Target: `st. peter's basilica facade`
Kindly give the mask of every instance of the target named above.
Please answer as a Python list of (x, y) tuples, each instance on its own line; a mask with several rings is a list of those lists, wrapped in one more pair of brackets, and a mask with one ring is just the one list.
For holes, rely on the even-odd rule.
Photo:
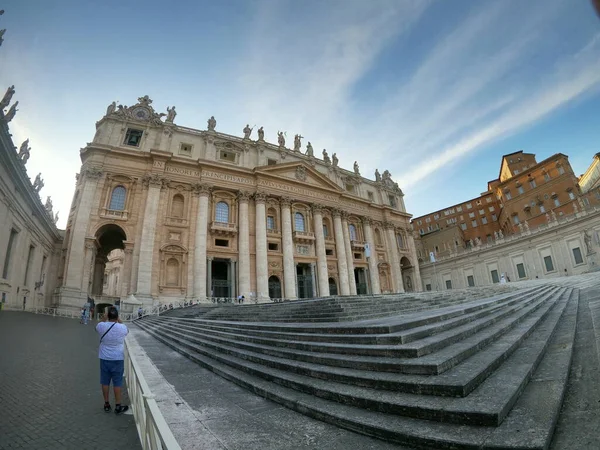
[(371, 180), (362, 177), (357, 162), (351, 172), (340, 167), (335, 153), (330, 157), (324, 149), (317, 157), (309, 141), (303, 150), (300, 135), (295, 136), (292, 149), (286, 147), (284, 133), (278, 133), (278, 145), (265, 142), (262, 128), (255, 131), (246, 125), (243, 138), (216, 132), (216, 120), (212, 116), (205, 131), (175, 125), (175, 108), (168, 108), (167, 114), (156, 114), (147, 95), (131, 107), (111, 103), (99, 123), (93, 141), (80, 151), (82, 162), (66, 230), (59, 270), (59, 304), (66, 306), (80, 306), (88, 296), (101, 296), (108, 253), (118, 248), (124, 252), (115, 295), (122, 298), (132, 294), (146, 304), (184, 299), (206, 301), (216, 297), (230, 298), (240, 296), (259, 301), (421, 290), (421, 283), (409, 218), (404, 206), (403, 193), (387, 171)]

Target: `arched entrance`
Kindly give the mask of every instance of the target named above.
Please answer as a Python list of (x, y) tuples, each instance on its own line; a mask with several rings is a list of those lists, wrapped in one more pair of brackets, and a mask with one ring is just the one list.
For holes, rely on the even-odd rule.
[[(95, 238), (95, 249), (93, 271), (90, 277), (90, 294), (95, 297), (104, 297), (106, 303), (115, 304), (125, 290), (122, 289), (124, 267), (124, 256), (125, 242), (127, 239), (125, 231), (116, 224), (107, 224), (102, 226), (96, 231)], [(109, 270), (107, 273), (107, 263), (109, 263)]]
[(414, 268), (410, 261), (407, 257), (402, 257), (400, 263), (403, 282), (404, 292), (410, 292), (414, 291)]
[(281, 285), (280, 281), (278, 277), (273, 275), (274, 276), (269, 277), (268, 281), (269, 289), (269, 297), (272, 299), (278, 299), (282, 298), (281, 295)]
[(329, 288), (329, 292), (331, 296), (336, 296), (338, 295), (338, 291), (337, 286), (335, 279), (330, 277), (328, 280)]

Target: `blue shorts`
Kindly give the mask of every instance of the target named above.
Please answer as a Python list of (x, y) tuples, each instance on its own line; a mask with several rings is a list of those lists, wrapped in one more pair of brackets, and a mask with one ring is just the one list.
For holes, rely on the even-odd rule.
[(114, 387), (121, 387), (123, 383), (124, 365), (124, 360), (108, 360), (100, 359), (100, 380), (102, 385), (110, 386), (111, 379)]

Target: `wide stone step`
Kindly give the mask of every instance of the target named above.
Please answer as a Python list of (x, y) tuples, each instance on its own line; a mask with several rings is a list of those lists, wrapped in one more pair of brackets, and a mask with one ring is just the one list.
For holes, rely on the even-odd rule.
[[(157, 333), (152, 332), (158, 339), (207, 368), (258, 394), (315, 418), (346, 428), (406, 445), (439, 449), (444, 448), (509, 448), (544, 449), (552, 434), (556, 416), (559, 412), (569, 367), (577, 305), (575, 299), (567, 305), (567, 313), (560, 320), (560, 314), (552, 316), (558, 327), (534, 377), (535, 381), (526, 386), (520, 399), (510, 400), (517, 405), (500, 427), (463, 425), (457, 426), (453, 424), (383, 413), (333, 401), (273, 383), (250, 373), (246, 369), (239, 370), (218, 360), (222, 355), (216, 353), (217, 360), (200, 354)], [(554, 329), (549, 317), (548, 322), (543, 325), (524, 344), (523, 348), (528, 352), (507, 360), (507, 374), (521, 369), (521, 365), (527, 363), (531, 371), (539, 357), (532, 356), (533, 349), (543, 347)], [(542, 383), (550, 377), (553, 389), (543, 393), (545, 401), (541, 403), (536, 396), (541, 394)], [(518, 431), (525, 426), (529, 439), (524, 441)], [(511, 370), (508, 366), (512, 360), (516, 364)], [(495, 382), (501, 384), (503, 380), (500, 376)], [(542, 331), (548, 333), (544, 338)], [(522, 369), (521, 374), (528, 372)], [(483, 391), (484, 385), (479, 388)]]

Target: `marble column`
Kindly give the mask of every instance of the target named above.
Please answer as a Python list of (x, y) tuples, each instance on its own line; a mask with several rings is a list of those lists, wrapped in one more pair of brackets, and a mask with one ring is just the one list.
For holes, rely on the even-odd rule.
[[(92, 295), (103, 295), (104, 274), (107, 258), (105, 254), (97, 250), (94, 262), (94, 270), (91, 291)], [(109, 295), (115, 295), (114, 293)]]
[(330, 295), (328, 279), (328, 272), (323, 228), (322, 205), (312, 205), (315, 235), (315, 242), (317, 261), (318, 294), (321, 297), (326, 297)]
[(82, 267), (83, 271), (82, 284), (82, 292), (85, 296), (86, 299), (92, 292), (91, 288), (92, 288), (94, 273), (95, 275), (95, 263), (97, 250), (97, 246), (95, 240), (91, 238), (85, 238), (85, 252), (83, 258), (83, 262)]
[(339, 210), (333, 210), (333, 216), (337, 258), (338, 262), (339, 290), (341, 295), (350, 295), (350, 290), (348, 276), (347, 258), (344, 241), (344, 237), (341, 219), (341, 214)]
[(73, 222), (71, 233), (71, 242), (66, 244), (70, 246), (69, 247), (65, 279), (65, 287), (80, 291), (85, 295), (89, 286), (83, 284), (84, 271), (88, 268), (83, 265), (85, 253), (85, 242), (94, 199), (97, 189), (98, 181), (102, 174), (101, 170), (94, 168), (82, 170), (80, 176), (83, 176), (80, 198), (76, 216)]
[(354, 271), (353, 254), (353, 250), (352, 250), (349, 232), (348, 215), (345, 211), (341, 213), (342, 221), (342, 227), (344, 239), (344, 244), (346, 253), (348, 276), (350, 292), (350, 295), (356, 295), (357, 291)]
[(402, 275), (401, 272), (400, 261), (394, 225), (390, 223), (385, 223), (384, 225), (386, 229), (387, 243), (388, 254), (390, 259), (391, 272), (396, 294), (404, 292)]
[[(211, 189), (208, 185), (196, 184), (193, 188), (194, 195), (198, 195), (198, 210), (196, 220), (195, 236), (194, 255), (194, 298), (201, 302), (207, 301), (207, 297), (213, 296), (210, 293), (210, 285), (207, 279), (207, 241), (209, 210), (209, 200)], [(207, 296), (207, 285), (209, 290), (209, 295)]]
[(208, 257), (206, 261), (205, 262), (205, 269), (207, 274), (205, 280), (205, 290), (208, 289), (208, 294), (211, 299), (214, 295), (212, 287), (212, 267), (213, 257)]
[(260, 301), (269, 299), (268, 272), (267, 243), (266, 216), (266, 195), (262, 193), (256, 193), (254, 197), (255, 201), (256, 217), (256, 228), (255, 232), (256, 238), (256, 266), (257, 288), (257, 299)]
[(369, 246), (370, 250), (370, 257), (366, 258), (368, 259), (369, 272), (371, 289), (371, 293), (375, 295), (380, 294), (381, 290), (379, 280), (378, 261), (376, 249), (372, 230), (371, 225), (371, 220), (368, 218), (363, 218), (363, 228), (365, 235), (366, 242)]
[(288, 198), (281, 198), (281, 215), (282, 233), (283, 255), (284, 285), (284, 298), (291, 299), (297, 299), (296, 277), (296, 273), (294, 261), (294, 249), (292, 233), (291, 216), (291, 200)]
[(148, 303), (152, 298), (152, 285), (154, 246), (156, 230), (156, 225), (158, 213), (160, 196), (160, 192), (163, 185), (163, 180), (158, 174), (153, 174), (145, 176), (143, 180), (144, 185), (147, 189), (147, 195), (144, 213), (144, 223), (140, 243), (136, 296), (142, 301), (146, 300)]
[(121, 284), (121, 289), (120, 296), (127, 297), (131, 293), (130, 286), (130, 282), (132, 270), (133, 252), (133, 244), (129, 242), (124, 242), (125, 249), (124, 250), (124, 254)]
[(249, 228), (248, 207), (250, 196), (250, 194), (246, 192), (238, 192), (238, 222), (239, 226), (238, 235), (238, 243), (239, 261), (238, 265), (239, 285), (239, 290), (238, 295), (242, 295), (246, 298), (248, 298), (251, 291), (250, 276), (250, 258), (249, 235)]
[(412, 234), (412, 230), (406, 228), (405, 233), (406, 240), (410, 253), (412, 266), (414, 267), (413, 276), (413, 287), (415, 291), (422, 291), (423, 288), (420, 274), (420, 270), (414, 239)]

